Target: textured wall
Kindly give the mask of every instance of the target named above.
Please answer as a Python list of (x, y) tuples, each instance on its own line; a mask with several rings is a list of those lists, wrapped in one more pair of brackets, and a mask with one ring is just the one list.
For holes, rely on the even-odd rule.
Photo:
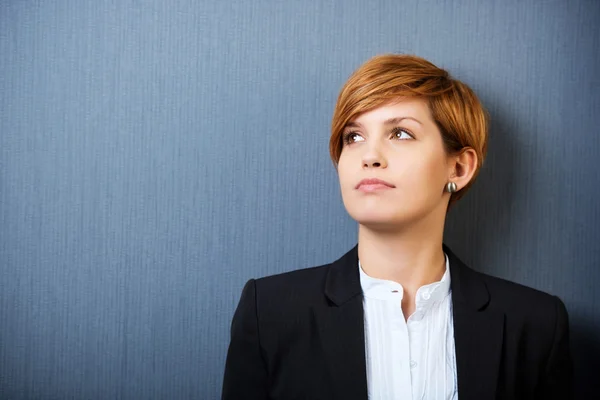
[(597, 388), (600, 369), (600, 200), (600, 78), (600, 1), (312, 1), (71, 0), (59, 1), (0, 0), (0, 399), (121, 399), (218, 398), (232, 314), (246, 279), (332, 261), (354, 244), (357, 228), (344, 212), (327, 149), (330, 117), (340, 85), (361, 62), (380, 52), (410, 52), (433, 60), (473, 86), (492, 114), (490, 154), (477, 186), (450, 215), (446, 241), (475, 268), (561, 295), (570, 311), (579, 393)]

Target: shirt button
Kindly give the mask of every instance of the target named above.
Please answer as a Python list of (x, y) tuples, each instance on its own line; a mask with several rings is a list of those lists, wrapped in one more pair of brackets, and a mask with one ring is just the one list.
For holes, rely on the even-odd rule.
[(425, 300), (429, 300), (431, 296), (432, 295), (428, 292), (425, 292), (422, 294), (422, 298)]
[(411, 369), (415, 369), (413, 368), (417, 367), (418, 363), (413, 360), (412, 361), (411, 359), (410, 364)]

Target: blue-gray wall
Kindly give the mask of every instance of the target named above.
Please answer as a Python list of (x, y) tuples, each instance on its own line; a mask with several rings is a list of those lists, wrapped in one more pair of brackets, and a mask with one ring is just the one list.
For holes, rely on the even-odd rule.
[(205, 0), (52, 1), (0, 0), (0, 399), (218, 399), (232, 313), (247, 279), (333, 261), (355, 243), (356, 226), (343, 209), (327, 147), (331, 114), (340, 85), (361, 62), (381, 52), (415, 53), (447, 68), (477, 91), (493, 116), (489, 158), (476, 186), (450, 215), (446, 241), (475, 268), (557, 294), (565, 301), (570, 313), (578, 392), (600, 388), (600, 208), (600, 54), (600, 1), (409, 1)]

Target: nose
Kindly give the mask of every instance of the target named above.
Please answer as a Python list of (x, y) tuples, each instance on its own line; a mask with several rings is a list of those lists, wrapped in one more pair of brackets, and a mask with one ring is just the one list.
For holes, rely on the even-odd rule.
[(371, 148), (363, 155), (362, 160), (363, 168), (387, 168), (387, 162), (383, 154), (377, 148)]

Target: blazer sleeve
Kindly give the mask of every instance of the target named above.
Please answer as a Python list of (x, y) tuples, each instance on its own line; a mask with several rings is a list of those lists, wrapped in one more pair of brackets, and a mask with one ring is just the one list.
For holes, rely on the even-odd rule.
[(538, 399), (573, 399), (573, 369), (569, 341), (569, 328), (568, 315), (564, 304), (558, 297), (554, 297), (555, 301), (556, 318), (553, 343), (543, 376), (540, 383)]
[(240, 301), (234, 314), (231, 326), (231, 337), (226, 359), (222, 395), (222, 400), (263, 400), (267, 399), (267, 374), (266, 365), (261, 354), (256, 299), (256, 285), (255, 280), (251, 279), (244, 286)]

